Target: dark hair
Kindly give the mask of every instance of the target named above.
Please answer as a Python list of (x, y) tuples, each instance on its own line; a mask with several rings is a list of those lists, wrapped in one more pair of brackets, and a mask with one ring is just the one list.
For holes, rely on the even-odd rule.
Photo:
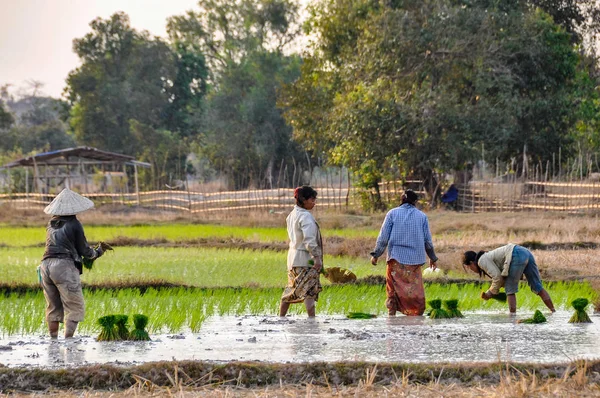
[(417, 202), (418, 198), (418, 195), (411, 189), (406, 189), (401, 198), (402, 200), (402, 204), (407, 203), (413, 205)]
[(485, 254), (485, 251), (478, 251), (480, 252), (476, 253), (473, 251), (467, 251), (463, 253), (462, 262), (463, 265), (466, 265), (472, 262), (476, 265), (478, 274), (479, 274), (480, 279), (484, 275), (491, 277), (478, 265), (478, 261), (483, 254)]
[(296, 200), (296, 204), (301, 207), (304, 207), (304, 201), (305, 201), (311, 198), (316, 198), (317, 196), (317, 191), (312, 188), (312, 187), (305, 185), (303, 186), (297, 187), (294, 191), (294, 197)]

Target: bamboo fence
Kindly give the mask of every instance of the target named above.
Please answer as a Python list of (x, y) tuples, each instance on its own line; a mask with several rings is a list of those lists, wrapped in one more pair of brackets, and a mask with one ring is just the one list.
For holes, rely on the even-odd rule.
[(600, 208), (600, 182), (587, 180), (565, 182), (516, 181), (506, 182), (482, 181), (472, 181), (467, 184), (457, 185), (459, 192), (457, 207), (458, 210), (469, 212), (539, 211), (553, 211), (574, 213), (597, 212)]
[[(600, 210), (600, 181), (587, 180), (564, 182), (516, 181), (472, 181), (468, 183), (455, 185), (459, 191), (456, 209), (463, 212), (552, 211), (576, 213), (595, 212)], [(293, 189), (287, 188), (274, 188), (237, 191), (208, 192), (181, 190), (159, 190), (135, 193), (99, 193), (85, 194), (98, 205), (120, 205), (150, 209), (160, 209), (193, 213), (210, 213), (256, 211), (277, 212), (289, 210), (294, 204)], [(318, 193), (318, 209), (342, 212), (360, 207), (360, 200), (357, 194), (358, 190), (350, 184), (335, 184), (314, 186)], [(42, 209), (53, 199), (53, 195), (33, 193), (0, 194), (0, 203), (9, 205), (17, 209)], [(422, 198), (426, 196), (419, 181), (403, 181), (397, 180), (382, 182), (379, 186), (379, 191), (384, 202), (391, 204), (397, 204), (404, 189), (410, 187), (421, 193)]]

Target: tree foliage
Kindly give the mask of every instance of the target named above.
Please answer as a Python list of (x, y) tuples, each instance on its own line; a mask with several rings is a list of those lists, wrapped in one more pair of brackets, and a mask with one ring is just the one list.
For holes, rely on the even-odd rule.
[(314, 6), (308, 28), (316, 38), (312, 54), (305, 62), (300, 79), (285, 90), (284, 103), (290, 108), (286, 114), (297, 138), (311, 147), (322, 147), (332, 162), (348, 166), (358, 174), (363, 187), (377, 190), (377, 182), (392, 171), (423, 179), (430, 194), (435, 196), (439, 173), (460, 169), (469, 161), (477, 158), (475, 150), (483, 144), (492, 158), (509, 159), (524, 148), (537, 159), (546, 160), (562, 146), (570, 142), (566, 133), (574, 122), (573, 116), (576, 75), (579, 58), (570, 41), (570, 36), (542, 11), (517, 2), (475, 2), (468, 8), (456, 1), (428, 1), (324, 0)]
[(14, 122), (14, 118), (10, 112), (4, 107), (4, 103), (0, 100), (0, 130), (4, 130), (10, 128)]
[(167, 129), (183, 136), (188, 136), (194, 133), (189, 119), (198, 112), (205, 89), (207, 73), (201, 53), (190, 53), (186, 47), (179, 45), (174, 49), (159, 38), (151, 38), (147, 32), (138, 32), (131, 28), (128, 17), (122, 13), (117, 13), (106, 20), (99, 18), (91, 22), (92, 32), (74, 42), (74, 49), (83, 64), (71, 73), (67, 80), (67, 95), (71, 105), (71, 125), (78, 141), (107, 150), (136, 155), (143, 151), (144, 142), (131, 131), (131, 122), (135, 121), (155, 129)]
[(206, 111), (202, 119), (203, 133), (200, 140), (201, 157), (209, 160), (214, 168), (228, 176), (232, 188), (243, 188), (249, 186), (269, 186), (277, 182), (287, 162), (295, 158), (300, 163), (304, 158), (298, 145), (291, 140), (291, 129), (286, 123), (276, 105), (277, 91), (281, 85), (295, 80), (299, 74), (300, 57), (283, 55), (282, 48), (299, 33), (295, 23), (297, 16), (297, 3), (287, 0), (240, 0), (234, 1), (213, 0), (200, 3), (200, 11), (191, 11), (182, 16), (172, 17), (168, 24), (170, 39), (194, 47), (205, 53), (210, 67), (211, 83), (206, 100)]
[(62, 101), (47, 97), (27, 96), (16, 101), (11, 100), (10, 107), (21, 113), (16, 117), (11, 113), (7, 113), (13, 122), (2, 130), (0, 126), (0, 148), (4, 151), (21, 151), (27, 153), (38, 151), (59, 149), (76, 145), (73, 137), (68, 134), (66, 124), (61, 120), (60, 115), (61, 110), (64, 105)]

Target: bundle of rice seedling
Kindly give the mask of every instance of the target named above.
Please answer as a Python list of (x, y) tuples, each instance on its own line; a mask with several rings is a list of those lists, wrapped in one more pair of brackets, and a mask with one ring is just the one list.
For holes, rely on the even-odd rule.
[[(97, 251), (101, 247), (104, 253), (105, 252), (109, 250), (113, 250), (112, 246), (105, 242), (100, 242), (94, 247)], [(91, 270), (93, 266), (95, 259), (91, 259), (84, 257), (82, 259), (82, 263), (85, 268), (89, 270)]]
[(517, 323), (534, 324), (544, 323), (547, 321), (544, 315), (538, 310), (536, 310), (532, 318), (525, 319), (517, 321)]
[(351, 312), (347, 314), (347, 318), (352, 319), (369, 319), (374, 318), (377, 316), (374, 314), (358, 312)]
[(323, 272), (324, 276), (332, 283), (344, 283), (353, 282), (357, 279), (356, 275), (352, 272), (346, 269), (338, 267), (332, 267)]
[(585, 310), (586, 306), (589, 304), (589, 300), (585, 298), (577, 298), (570, 303), (574, 308), (576, 310), (572, 317), (570, 318), (569, 323), (590, 323), (592, 322)]
[(150, 340), (148, 333), (145, 329), (148, 323), (148, 317), (144, 315), (140, 314), (133, 315), (134, 329), (130, 335), (130, 340), (142, 341), (146, 341)]
[(451, 300), (446, 300), (445, 299), (444, 304), (447, 310), (447, 314), (448, 314), (450, 318), (463, 318), (464, 316), (458, 308), (458, 300), (456, 299), (449, 299)]
[(115, 315), (108, 315), (102, 317), (98, 319), (98, 322), (102, 328), (101, 332), (97, 338), (97, 341), (114, 341), (120, 339), (118, 333), (115, 323), (116, 322)]
[(128, 316), (126, 315), (115, 315), (115, 322), (117, 330), (118, 337), (122, 340), (128, 340), (130, 335), (127, 324), (128, 320)]
[(442, 300), (438, 299), (434, 299), (427, 302), (432, 309), (429, 315), (431, 319), (441, 319), (450, 318), (449, 314), (443, 309), (441, 308), (442, 304)]
[[(494, 295), (490, 298), (498, 301), (501, 302), (506, 302), (507, 300), (507, 296), (505, 292), (499, 292), (498, 294)], [(485, 293), (485, 292), (481, 292), (480, 298), (481, 297), (482, 299)]]

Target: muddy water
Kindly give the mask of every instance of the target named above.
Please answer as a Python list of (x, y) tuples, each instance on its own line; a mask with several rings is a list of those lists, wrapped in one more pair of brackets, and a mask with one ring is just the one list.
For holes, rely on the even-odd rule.
[[(563, 311), (547, 316), (549, 322), (539, 325), (517, 324), (516, 319), (506, 314), (488, 313), (467, 313), (465, 319), (445, 320), (433, 320), (423, 317), (378, 318), (369, 320), (348, 320), (341, 316), (322, 316), (314, 320), (298, 317), (286, 318), (255, 316), (211, 318), (204, 324), (200, 333), (164, 334), (154, 335), (152, 342), (96, 342), (94, 336), (83, 336), (73, 339), (52, 341), (44, 336), (13, 336), (0, 338), (0, 363), (11, 367), (32, 366), (55, 368), (75, 366), (94, 363), (135, 364), (152, 361), (173, 360), (209, 360), (213, 361), (250, 360), (278, 362), (332, 361), (350, 360), (365, 361), (422, 362), (492, 362), (500, 360), (543, 363), (567, 362), (576, 359), (600, 359), (600, 315), (591, 316), (594, 323), (573, 325), (567, 322), (571, 314)], [(532, 314), (522, 314), (521, 319)]]

